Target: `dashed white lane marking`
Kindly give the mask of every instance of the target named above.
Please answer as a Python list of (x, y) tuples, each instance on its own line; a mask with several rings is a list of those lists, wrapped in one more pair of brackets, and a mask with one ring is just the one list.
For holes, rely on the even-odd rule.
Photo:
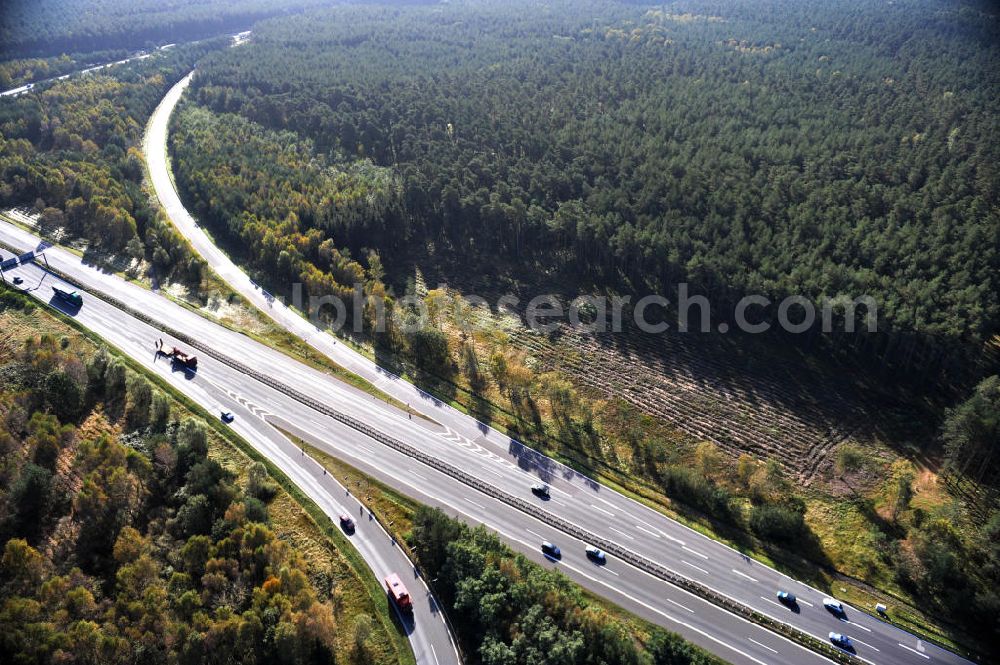
[(871, 629), (864, 626), (856, 623), (852, 621), (849, 621), (848, 623), (868, 632), (872, 632)]
[(802, 604), (806, 605), (810, 607), (814, 607), (814, 604), (813, 604), (800, 598), (796, 601)]
[(557, 494), (561, 494), (568, 498), (574, 495), (563, 490), (553, 486), (550, 486), (550, 492)]
[(530, 529), (525, 529), (527, 532), (540, 539), (544, 539), (544, 537)]
[(681, 562), (705, 574), (710, 574), (708, 571), (685, 560), (681, 560)]
[(776, 654), (778, 653), (778, 651), (757, 641), (752, 638), (748, 637), (748, 640), (759, 646), (772, 652)]
[(706, 560), (710, 559), (709, 558), (708, 556), (704, 554), (687, 547), (688, 546), (682, 546), (682, 549), (702, 558)]
[(599, 507), (594, 504), (591, 504), (591, 507), (611, 517), (615, 517), (615, 514), (609, 511)]
[(412, 475), (422, 480), (427, 481), (426, 477), (410, 469), (409, 472)]
[(859, 639), (855, 638), (851, 638), (852, 640), (853, 641), (872, 649), (877, 652), (880, 652), (880, 649), (864, 642)]
[(899, 646), (929, 660), (930, 658), (928, 655), (908, 646), (898, 642), (898, 646)]
[[(658, 537), (664, 537), (683, 546), (686, 542), (668, 534), (666, 532), (643, 520), (635, 517), (635, 521), (645, 525), (655, 531), (650, 531), (646, 529), (642, 530)], [(640, 528), (637, 524), (637, 528)]]
[(609, 529), (630, 540), (635, 540), (635, 538), (627, 533), (624, 532), (614, 527), (609, 527)]
[(753, 582), (758, 582), (758, 580), (736, 569), (731, 569), (732, 572), (745, 578)]
[(463, 497), (465, 501), (466, 501), (480, 508), (485, 510), (485, 507), (481, 504), (466, 497)]
[(672, 599), (668, 598), (667, 597), (667, 601), (682, 609), (683, 609), (691, 613), (695, 613), (694, 610), (693, 610), (682, 604)]
[(762, 596), (760, 596), (761, 599), (765, 601), (780, 607), (785, 607), (772, 599)]
[[(617, 506), (611, 502), (601, 497), (595, 497), (600, 501), (612, 508), (620, 509), (620, 506)], [(625, 517), (631, 520), (638, 521), (643, 521), (638, 518), (630, 514), (625, 513)]]
[[(568, 568), (596, 583), (600, 584), (626, 597), (650, 611), (691, 630), (718, 644), (731, 650), (760, 665), (768, 665), (767, 663), (707, 632), (634, 597), (612, 586), (607, 582), (593, 577), (569, 564), (563, 564)], [(514, 540), (530, 547), (530, 544), (521, 541), (515, 537), (510, 537)], [(530, 533), (534, 533), (527, 529)]]
[(657, 538), (660, 538), (660, 535), (654, 532), (644, 528), (640, 525), (636, 525), (636, 528), (644, 532)]
[(436, 651), (433, 644), (430, 645), (430, 646), (434, 660), (436, 664), (440, 665), (440, 662), (436, 654)]
[(849, 654), (855, 658), (871, 665), (877, 665), (876, 663), (861, 656), (854, 649), (850, 650), (850, 651), (834, 644), (834, 647), (845, 654)]

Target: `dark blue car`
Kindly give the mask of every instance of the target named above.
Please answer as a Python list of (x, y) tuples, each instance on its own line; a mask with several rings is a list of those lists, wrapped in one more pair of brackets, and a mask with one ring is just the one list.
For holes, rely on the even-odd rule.
[(788, 606), (794, 606), (798, 603), (795, 595), (789, 592), (783, 590), (779, 590), (776, 594), (777, 597), (780, 602)]

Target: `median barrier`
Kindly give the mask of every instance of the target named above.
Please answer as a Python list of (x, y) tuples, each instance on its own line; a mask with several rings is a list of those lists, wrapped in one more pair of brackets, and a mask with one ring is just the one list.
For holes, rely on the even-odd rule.
[[(637, 554), (518, 497), (487, 483), (455, 466), (385, 433), (353, 417), (341, 412), (282, 382), (202, 343), (185, 333), (172, 328), (110, 295), (87, 291), (135, 318), (160, 329), (177, 340), (327, 416), (332, 418), (373, 439), (425, 464), (576, 538), (616, 556), (635, 567), (789, 639), (802, 646), (840, 663), (860, 665), (862, 661), (850, 653), (843, 651), (788, 624), (769, 617), (694, 580), (677, 574), (664, 566)], [(81, 290), (87, 290), (55, 269), (48, 270)]]

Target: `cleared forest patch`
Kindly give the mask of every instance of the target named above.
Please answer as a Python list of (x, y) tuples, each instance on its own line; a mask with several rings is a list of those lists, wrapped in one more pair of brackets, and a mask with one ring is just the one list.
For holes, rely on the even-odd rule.
[[(833, 451), (848, 441), (867, 448), (880, 447), (886, 441), (917, 439), (929, 414), (908, 395), (887, 393), (870, 377), (808, 357), (804, 353), (746, 336), (674, 332), (649, 335), (628, 324), (622, 332), (591, 333), (565, 323), (549, 334), (528, 329), (520, 311), (487, 312), (483, 307), (472, 308), (474, 322), (482, 329), (504, 336), (534, 373), (557, 372), (571, 379), (577, 386), (604, 399), (620, 399), (697, 441), (711, 441), (734, 458), (745, 452), (759, 459), (775, 459), (802, 484), (833, 475)], [(500, 295), (477, 283), (466, 288), (495, 303)], [(436, 285), (437, 274), (427, 281)]]
[(561, 371), (607, 396), (621, 398), (648, 414), (671, 424), (697, 440), (710, 440), (732, 456), (747, 452), (761, 459), (775, 459), (807, 484), (830, 465), (833, 449), (846, 440), (870, 440), (874, 416), (855, 392), (848, 392), (803, 371), (769, 359), (763, 369), (764, 360), (734, 358), (724, 345), (708, 340), (693, 340), (677, 334), (652, 336), (633, 331), (599, 335), (586, 334), (567, 326), (554, 335), (542, 336), (520, 327), (512, 336), (514, 343), (539, 361), (541, 368)]

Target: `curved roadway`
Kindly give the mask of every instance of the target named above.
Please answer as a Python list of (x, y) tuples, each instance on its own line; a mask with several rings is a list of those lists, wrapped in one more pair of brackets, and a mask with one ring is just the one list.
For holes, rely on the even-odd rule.
[[(165, 319), (207, 343), (221, 342), (221, 350), (258, 365), (293, 386), (400, 439), (419, 445), (512, 493), (522, 493), (539, 478), (553, 484), (553, 498), (544, 507), (552, 513), (588, 529), (761, 612), (824, 640), (829, 631), (848, 633), (857, 645), (857, 656), (872, 663), (969, 663), (964, 658), (921, 640), (899, 628), (848, 606), (846, 620), (838, 620), (822, 609), (823, 592), (804, 585), (578, 473), (475, 420), (386, 371), (266, 294), (212, 242), (183, 206), (171, 181), (165, 148), (170, 114), (195, 72), (191, 73), (171, 89), (155, 112), (148, 127), (144, 147), (153, 185), (172, 222), (210, 266), (235, 290), (278, 323), (341, 366), (365, 378), (388, 395), (408, 404), (442, 426), (409, 420), (406, 414), (229, 331), (175, 305), (186, 317)], [(803, 663), (819, 658), (783, 644), (782, 649), (754, 647), (755, 638), (747, 649), (756, 650), (753, 662)], [(721, 648), (712, 637), (732, 633), (725, 627), (705, 627), (711, 638), (676, 624), (672, 628), (726, 658), (733, 659), (734, 645)], [(302, 411), (302, 405), (289, 405), (289, 412), (271, 405), (281, 403), (281, 397), (263, 394), (260, 383), (234, 378), (241, 389), (246, 388), (264, 409), (289, 416)], [(510, 539), (520, 549), (534, 553), (539, 532), (507, 534), (495, 518), (492, 507), (482, 521)], [(136, 287), (124, 290), (128, 303), (148, 302), (144, 311), (166, 309), (166, 300)], [(606, 581), (583, 580), (584, 585), (634, 610), (642, 605), (621, 601), (622, 589), (609, 589)], [(795, 613), (773, 601), (778, 588), (795, 591), (803, 602)], [(90, 272), (96, 288), (122, 292), (123, 281)], [(468, 497), (436, 500), (472, 518)], [(393, 485), (413, 494), (413, 476), (407, 481), (389, 479)], [(373, 459), (390, 459), (385, 446), (373, 446)], [(648, 616), (667, 607), (661, 601), (651, 609), (636, 612)], [(438, 485), (431, 485), (427, 497), (439, 499)], [(309, 409), (304, 421), (323, 422)], [(79, 260), (74, 260), (71, 273), (75, 278), (79, 270)], [(549, 539), (562, 544), (567, 536), (554, 536)], [(723, 612), (729, 618), (721, 623), (731, 625), (735, 617)], [(621, 580), (611, 579), (611, 586), (622, 587)], [(378, 470), (399, 467), (373, 464)], [(746, 647), (749, 638), (743, 636), (739, 642)], [(316, 440), (328, 440), (317, 430)]]

